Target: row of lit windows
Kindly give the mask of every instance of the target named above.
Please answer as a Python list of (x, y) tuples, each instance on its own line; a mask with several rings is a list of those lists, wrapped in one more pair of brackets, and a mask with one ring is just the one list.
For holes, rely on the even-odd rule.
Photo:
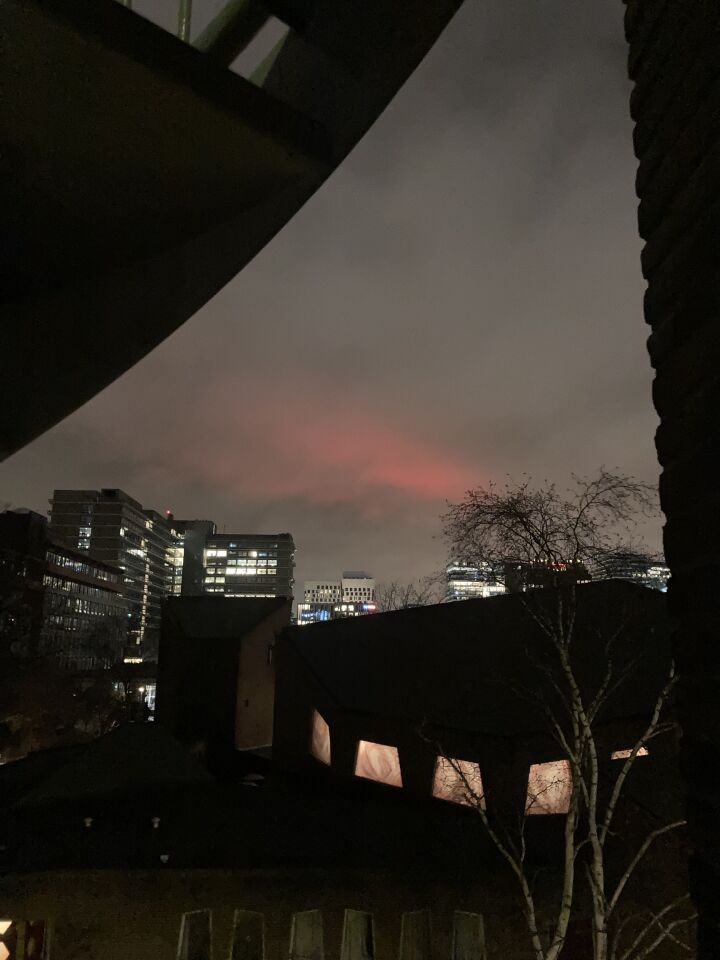
[[(527, 815), (567, 814), (572, 794), (572, 778), (569, 760), (558, 760), (531, 765), (529, 769), (525, 811)], [(432, 789), (432, 797), (460, 804), (485, 809), (485, 800), (479, 763), (473, 761), (437, 756), (435, 764)], [(354, 771), (354, 776), (401, 788), (403, 784), (398, 750), (396, 746), (361, 740), (357, 744)], [(316, 709), (312, 718), (310, 750), (313, 757), (327, 765), (331, 764), (330, 726)], [(626, 759), (631, 755), (632, 749), (613, 751), (611, 759)], [(647, 756), (648, 750), (641, 746), (637, 756)]]
[(95, 617), (118, 616), (125, 612), (119, 607), (81, 597), (51, 594), (47, 605), (50, 610), (81, 614)]
[(48, 617), (48, 621), (50, 628), (54, 626), (65, 631), (76, 632), (86, 630), (88, 626), (88, 620), (82, 617), (63, 615), (59, 615), (53, 614)]
[(255, 559), (245, 558), (229, 558), (226, 562), (228, 567), (277, 567), (278, 563), (277, 559), (263, 559), (259, 558)]
[(53, 552), (47, 552), (47, 562), (55, 566), (71, 570), (76, 573), (80, 573), (101, 580), (112, 582), (117, 580), (116, 576), (108, 571), (102, 569), (83, 561), (79, 561)]
[(205, 578), (205, 583), (219, 582), (225, 582), (225, 576), (237, 577), (273, 576), (277, 576), (277, 571), (273, 569), (261, 568), (235, 568), (223, 570), (221, 569), (217, 572), (221, 575), (215, 577), (212, 570), (208, 570), (208, 574), (213, 574)]
[(67, 593), (85, 596), (98, 600), (106, 600), (110, 597), (114, 597), (117, 595), (102, 588), (93, 586), (75, 581), (67, 580), (46, 573), (43, 579), (43, 584), (52, 590)]

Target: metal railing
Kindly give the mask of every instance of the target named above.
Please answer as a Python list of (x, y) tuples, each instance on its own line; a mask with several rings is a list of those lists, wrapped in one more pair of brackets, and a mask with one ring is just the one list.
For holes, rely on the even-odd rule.
[[(263, 3), (258, 0), (228, 0), (220, 11), (196, 37), (192, 40), (193, 12), (193, 0), (178, 0), (176, 34), (179, 39), (228, 66), (246, 49), (274, 14), (271, 7), (276, 5)], [(297, 26), (298, 18), (302, 21), (304, 11), (309, 13), (310, 3), (295, 3), (291, 5), (293, 16), (276, 16), (288, 26)], [(116, 0), (125, 7), (133, 11), (133, 0)], [(294, 24), (288, 23), (288, 19), (294, 19)], [(135, 13), (140, 12), (135, 4)]]

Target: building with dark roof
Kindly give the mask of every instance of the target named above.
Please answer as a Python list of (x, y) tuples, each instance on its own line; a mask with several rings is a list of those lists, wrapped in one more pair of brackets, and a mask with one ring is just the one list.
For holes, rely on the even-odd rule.
[(290, 622), (291, 600), (283, 598), (258, 599), (204, 596), (168, 598), (163, 607), (156, 708), (157, 720), (183, 742), (204, 753), (213, 769), (227, 769), (235, 750), (259, 749), (271, 745), (275, 678), (274, 650), (278, 635)]
[[(530, 767), (558, 760), (558, 748), (538, 699), (556, 708), (557, 696), (537, 664), (547, 644), (535, 618), (542, 614), (551, 616), (558, 593), (544, 587), (532, 594), (533, 611), (528, 610), (529, 595), (508, 594), (491, 598), (396, 611), (356, 620), (342, 620), (284, 631), (278, 649), (273, 757), (278, 767), (306, 773), (325, 765), (335, 777), (373, 776), (402, 787), (419, 796), (432, 796), (440, 754), (478, 764), (489, 803), (496, 790), (500, 802), (524, 803)], [(575, 675), (585, 691), (593, 690), (606, 666), (605, 643), (616, 633), (623, 639), (614, 654), (617, 672), (641, 662), (629, 682), (615, 690), (598, 720), (597, 738), (608, 756), (633, 744), (665, 683), (670, 665), (670, 629), (663, 595), (621, 580), (577, 585), (576, 639), (573, 649)], [(385, 772), (368, 774), (363, 756), (371, 752)], [(654, 748), (664, 755), (674, 751), (674, 741)]]
[[(448, 956), (460, 940), (467, 960), (485, 960), (485, 936), (501, 956), (521, 956), (526, 943), (511, 878), (485, 833), (475, 810), (434, 788), (439, 746), (450, 756), (479, 765), (489, 806), (517, 803), (520, 815), (533, 768), (557, 762), (558, 752), (536, 707), (510, 689), (529, 683), (540, 689), (537, 636), (525, 594), (419, 608), (280, 631), (287, 610), (276, 602), (176, 597), (166, 601), (161, 649), (157, 724), (128, 726), (56, 758), (41, 755), (0, 768), (0, 795), (8, 798), (0, 820), (0, 901), (7, 916), (43, 918), (61, 957), (84, 951), (107, 960), (180, 960), (241, 955), (252, 960), (284, 955), (364, 960), (400, 949), (401, 960)], [(604, 772), (613, 766), (612, 753), (630, 746), (668, 670), (669, 631), (662, 594), (619, 581), (580, 586), (575, 667), (581, 685), (595, 684), (604, 666), (602, 634), (623, 627), (617, 665), (643, 660), (631, 687), (612, 697), (597, 729)], [(680, 805), (672, 736), (655, 740), (634, 771), (621, 820), (632, 837), (678, 815)], [(234, 771), (215, 762), (219, 754), (197, 748), (202, 739), (226, 750), (235, 735), (252, 729), (253, 692), (267, 681), (260, 661), (276, 670), (272, 762), (251, 751)], [(564, 826), (561, 810), (545, 809), (527, 819), (528, 860), (552, 893)], [(663, 871), (639, 875), (639, 893), (629, 892), (630, 910), (652, 907), (657, 897), (686, 890), (681, 839), (661, 848)], [(570, 957), (582, 957), (583, 918), (579, 912), (565, 945)], [(536, 593), (539, 613), (558, 596), (545, 588)]]

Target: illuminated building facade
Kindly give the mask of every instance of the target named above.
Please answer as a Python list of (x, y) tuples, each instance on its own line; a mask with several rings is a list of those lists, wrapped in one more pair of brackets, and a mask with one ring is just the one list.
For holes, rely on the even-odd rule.
[(328, 579), (305, 581), (304, 588), (304, 601), (298, 604), (297, 613), (297, 624), (302, 625), (349, 617), (361, 616), (378, 612), (375, 594), (375, 580), (365, 571), (344, 571), (341, 579), (335, 580)]
[(7, 655), (49, 655), (67, 670), (89, 670), (109, 666), (121, 658), (127, 635), (127, 606), (121, 595), (121, 570), (81, 552), (55, 543), (49, 539), (47, 519), (31, 511), (23, 510), (0, 513), (0, 603), (3, 613), (0, 617), (0, 646)]
[(624, 579), (666, 593), (670, 571), (668, 566), (660, 559), (640, 554), (625, 552), (618, 552), (603, 558), (598, 562), (593, 572), (593, 579)]
[(95, 490), (55, 490), (50, 503), (50, 534), (52, 538), (88, 556), (119, 568), (122, 573), (122, 593), (128, 604), (126, 662), (135, 662), (155, 658), (159, 635), (161, 603), (165, 596), (181, 593), (183, 564), (183, 539), (169, 518), (147, 509), (120, 489)]
[[(542, 621), (556, 609), (558, 589), (538, 590), (535, 620), (518, 594), (398, 610), (354, 621), (338, 619), (319, 630), (286, 629), (277, 642), (273, 764), (305, 776), (314, 772), (322, 785), (338, 780), (373, 781), (403, 792), (454, 804), (484, 807), (486, 803), (537, 819), (568, 813), (572, 781), (568, 758), (556, 742), (542, 706), (555, 689), (553, 675), (539, 672), (532, 651), (544, 657), (549, 649)], [(606, 644), (622, 625), (623, 640), (615, 655), (640, 666), (623, 691), (619, 685), (594, 733), (606, 767), (627, 757), (653, 711), (670, 663), (670, 624), (663, 595), (634, 583), (609, 580), (579, 584), (573, 630), (589, 683), (603, 676)], [(646, 771), (652, 764), (658, 783), (671, 781), (677, 743), (671, 734), (638, 751)], [(508, 695), (514, 687), (538, 692), (538, 701)], [(654, 789), (647, 796), (664, 804), (670, 797)], [(631, 603), (635, 612), (631, 623), (625, 614)], [(499, 735), (507, 745), (497, 750)], [(422, 733), (432, 728), (432, 740)]]
[(292, 536), (288, 533), (275, 534), (214, 534), (206, 539), (204, 551), (204, 592), (210, 594), (220, 594), (230, 597), (248, 597), (252, 598), (293, 597), (295, 546)]
[(502, 578), (495, 575), (488, 564), (474, 566), (458, 561), (451, 560), (446, 567), (446, 602), (483, 598), (505, 593), (506, 589)]
[(517, 593), (542, 588), (550, 588), (573, 583), (587, 583), (592, 579), (586, 566), (580, 562), (573, 562), (515, 561), (509, 560), (504, 563), (503, 579), (508, 593)]

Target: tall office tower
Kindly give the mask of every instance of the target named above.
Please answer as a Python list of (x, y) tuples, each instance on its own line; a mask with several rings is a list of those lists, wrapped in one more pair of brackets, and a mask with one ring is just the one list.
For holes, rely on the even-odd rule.
[(204, 588), (206, 593), (238, 597), (268, 598), (273, 597), (293, 597), (295, 547), (292, 536), (288, 533), (272, 534), (215, 534), (207, 537), (204, 552), (205, 575)]
[(128, 604), (128, 642), (124, 658), (128, 663), (156, 658), (159, 635), (161, 602), (167, 596), (181, 593), (183, 558), (182, 539), (169, 518), (143, 508), (141, 504), (119, 489), (95, 490), (55, 490), (50, 505), (50, 536), (70, 547), (122, 570), (122, 593)]
[(670, 576), (670, 570), (663, 560), (643, 554), (627, 552), (616, 552), (600, 559), (596, 564), (593, 570), (593, 580), (616, 579), (628, 580), (666, 593), (668, 580)]
[(489, 564), (484, 564), (476, 566), (457, 561), (450, 561), (446, 568), (446, 602), (470, 599), (486, 598), (507, 592), (503, 578), (494, 574)]
[(377, 612), (377, 605), (375, 601), (375, 581), (369, 574), (362, 571), (345, 571), (340, 580), (324, 579), (305, 582), (303, 602), (298, 604), (297, 623), (301, 625), (343, 618), (360, 616)]

